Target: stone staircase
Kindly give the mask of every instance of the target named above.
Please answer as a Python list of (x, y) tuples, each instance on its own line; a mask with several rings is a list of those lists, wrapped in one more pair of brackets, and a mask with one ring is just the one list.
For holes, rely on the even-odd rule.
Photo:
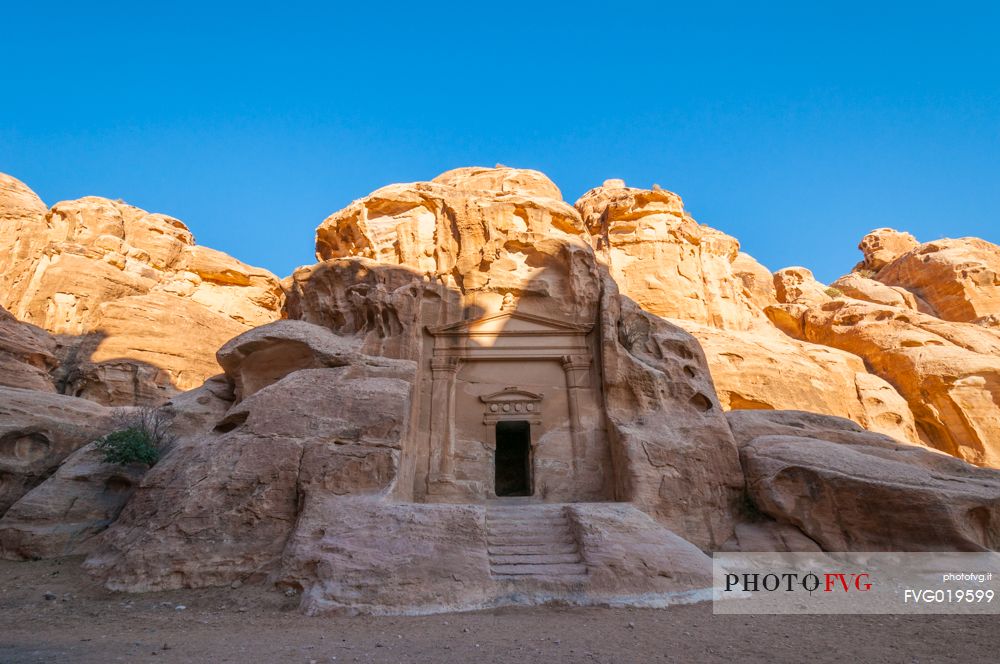
[(586, 581), (587, 569), (581, 558), (579, 546), (563, 507), (557, 504), (499, 502), (487, 506), (486, 520), (489, 561), (492, 576), (499, 581), (550, 581), (567, 582)]

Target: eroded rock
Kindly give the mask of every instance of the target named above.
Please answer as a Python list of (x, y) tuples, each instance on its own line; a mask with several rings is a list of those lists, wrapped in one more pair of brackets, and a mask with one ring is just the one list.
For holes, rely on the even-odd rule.
[(74, 451), (109, 432), (111, 423), (111, 410), (89, 401), (40, 391), (6, 387), (0, 387), (0, 515), (25, 494), (44, 480)]
[(806, 340), (851, 352), (863, 358), (872, 371), (888, 381), (909, 402), (922, 440), (934, 447), (976, 464), (997, 467), (1000, 463), (1000, 449), (996, 445), (1000, 429), (1000, 336), (994, 331), (973, 324), (948, 322), (914, 311), (856, 301), (840, 301), (801, 311), (801, 333)]
[(56, 354), (56, 342), (48, 333), (36, 327), (18, 321), (0, 306), (0, 386), (14, 387), (49, 392), (56, 392), (55, 380), (52, 374), (58, 365)]
[(973, 551), (996, 550), (1000, 545), (1000, 472), (976, 467), (943, 454), (866, 431), (848, 420), (793, 411), (773, 412), (745, 411), (728, 413), (741, 455), (749, 496), (757, 508), (780, 523), (792, 524), (827, 551)]
[(1000, 246), (977, 238), (940, 239), (922, 244), (901, 255), (880, 269), (874, 278), (889, 286), (905, 288), (926, 302), (937, 317), (948, 321), (969, 322), (1000, 312)]
[(134, 491), (147, 467), (141, 464), (124, 465), (105, 463), (103, 452), (90, 443), (72, 454), (61, 464), (54, 474), (17, 501), (0, 519), (0, 553), (4, 558), (13, 560), (50, 558), (88, 553), (95, 546), (95, 537), (112, 523)]
[(6, 176), (0, 183), (0, 246), (0, 304), (18, 319), (58, 335), (61, 391), (109, 405), (156, 405), (218, 373), (214, 351), (228, 339), (250, 328), (280, 318), (282, 295), (277, 278), (264, 270), (248, 266), (222, 253), (194, 245), (193, 235), (181, 221), (162, 214), (152, 214), (124, 203), (96, 197), (60, 202), (48, 211), (24, 185)]

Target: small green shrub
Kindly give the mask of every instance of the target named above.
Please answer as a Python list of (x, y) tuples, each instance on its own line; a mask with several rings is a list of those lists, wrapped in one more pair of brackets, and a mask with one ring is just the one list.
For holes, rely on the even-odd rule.
[(163, 412), (153, 408), (142, 408), (117, 409), (113, 414), (114, 431), (108, 434), (97, 443), (97, 448), (103, 452), (105, 462), (125, 465), (133, 463), (142, 463), (151, 466), (157, 462), (162, 451), (171, 445), (175, 439), (168, 430), (169, 420)]
[(152, 466), (159, 459), (159, 452), (147, 432), (138, 428), (128, 428), (110, 433), (97, 443), (97, 447), (104, 452), (104, 461), (108, 463), (122, 464), (143, 463)]
[(839, 289), (834, 287), (829, 287), (825, 289), (825, 293), (829, 296), (834, 298), (844, 296), (843, 292)]

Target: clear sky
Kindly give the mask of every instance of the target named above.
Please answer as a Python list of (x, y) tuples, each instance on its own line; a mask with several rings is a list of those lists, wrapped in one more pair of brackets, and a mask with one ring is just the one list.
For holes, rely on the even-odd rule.
[(884, 225), (909, 230), (922, 240), (970, 235), (1000, 241), (1000, 2), (620, 2), (304, 3), (7, 2), (0, 13), (0, 169), (25, 181), (48, 203), (94, 193), (182, 218), (200, 242), (285, 276), (297, 265), (313, 263), (313, 230), (325, 216), (386, 183), (429, 179), (450, 167), (497, 164), (542, 169), (560, 186), (568, 202), (612, 176), (644, 188), (656, 183), (682, 195), (695, 219), (739, 237), (743, 247), (771, 269), (804, 264), (827, 282), (848, 271), (858, 259), (857, 242), (870, 229)]

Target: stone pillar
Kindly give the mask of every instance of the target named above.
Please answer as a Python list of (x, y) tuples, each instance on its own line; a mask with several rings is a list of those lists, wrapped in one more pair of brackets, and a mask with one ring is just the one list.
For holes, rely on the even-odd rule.
[(586, 387), (591, 359), (588, 355), (569, 355), (561, 357), (566, 379), (567, 391), (567, 398), (569, 407), (572, 455), (574, 478), (578, 477), (580, 458), (584, 451), (584, 442), (582, 438), (582, 427), (580, 419), (579, 394), (580, 390)]
[(453, 482), (454, 453), (455, 384), (457, 373), (460, 366), (460, 358), (447, 356), (431, 358), (432, 380), (430, 439), (431, 446), (429, 483)]

